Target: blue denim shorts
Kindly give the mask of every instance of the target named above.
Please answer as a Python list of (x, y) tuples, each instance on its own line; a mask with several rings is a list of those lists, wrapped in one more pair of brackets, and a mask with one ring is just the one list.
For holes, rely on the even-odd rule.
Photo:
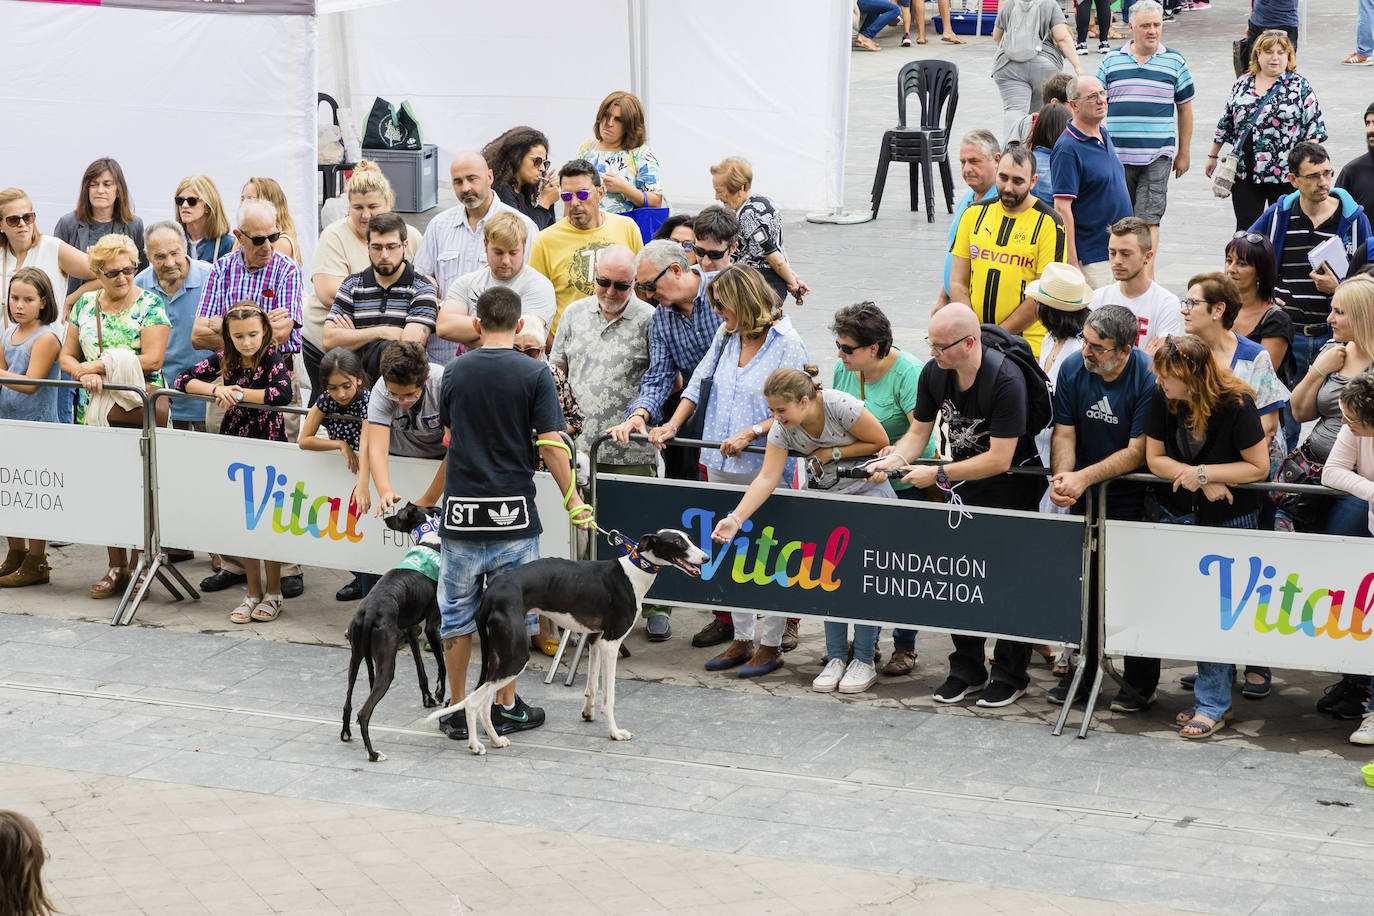
[[(528, 538), (501, 540), (457, 540), (445, 538), (442, 543), (437, 599), (441, 613), (441, 637), (447, 638), (472, 634), (476, 630), (475, 614), (485, 590), (486, 579), (539, 558), (538, 536)], [(527, 615), (527, 630), (532, 615)]]

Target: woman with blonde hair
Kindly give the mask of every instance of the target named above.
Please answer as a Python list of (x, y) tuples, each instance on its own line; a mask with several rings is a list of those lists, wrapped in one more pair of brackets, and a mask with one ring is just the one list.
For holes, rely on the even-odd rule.
[[(255, 199), (265, 200), (275, 207), (277, 215), (277, 228), (281, 236), (273, 246), (275, 250), (300, 264), (300, 250), (297, 242), (298, 230), (290, 213), (288, 201), (279, 183), (273, 179), (264, 177), (250, 177), (242, 188), (240, 203)], [(235, 248), (239, 247), (236, 239)]]
[[(312, 258), (309, 293), (303, 303), (302, 352), (312, 391), (319, 390), (319, 363), (323, 356), (323, 325), (343, 281), (350, 275), (367, 269), (371, 264), (367, 247), (367, 226), (372, 216), (393, 211), (395, 197), (391, 184), (375, 161), (364, 159), (358, 163), (348, 181), (344, 195), (349, 203), (347, 215), (325, 227), (321, 233)], [(413, 263), (422, 233), (408, 226), (405, 256)]]
[[(787, 316), (781, 313), (771, 289), (758, 271), (748, 265), (735, 264), (716, 275), (706, 286), (705, 297), (723, 322), (688, 383), (670, 420), (648, 432), (650, 442), (661, 450), (695, 412), (708, 382), (702, 440), (722, 442), (718, 449), (702, 449), (701, 460), (712, 483), (749, 484), (763, 467), (763, 457), (743, 450), (768, 434), (774, 423), (763, 389), (773, 370), (786, 367), (804, 369), (809, 361), (807, 347)], [(733, 614), (734, 640), (721, 654), (705, 663), (708, 670), (722, 670), (744, 664), (739, 673), (744, 678), (764, 674), (781, 664), (781, 641), (787, 626), (785, 617), (765, 616), (757, 650), (754, 646), (755, 614)], [(796, 479), (795, 460), (787, 459), (780, 478), (790, 488)]]
[[(39, 231), (37, 215), (30, 198), (22, 189), (8, 188), (0, 191), (0, 314), (3, 314), (9, 280), (19, 268), (27, 266), (42, 270), (48, 277), (64, 318), (70, 305), (82, 294), (97, 287), (85, 253), (53, 235), (46, 235)], [(83, 282), (74, 293), (68, 295), (68, 282), (71, 277)]]
[(594, 138), (583, 143), (578, 150), (578, 157), (593, 163), (600, 173), (606, 192), (601, 201), (601, 209), (608, 212), (622, 213), (637, 208), (665, 206), (659, 178), (659, 163), (648, 145), (643, 108), (638, 98), (633, 93), (617, 91), (608, 95), (600, 104), (593, 127)]
[(210, 264), (230, 253), (236, 244), (217, 185), (206, 175), (193, 175), (185, 178), (178, 184), (174, 196), (176, 220), (187, 234), (190, 257)]
[(783, 247), (781, 217), (768, 198), (751, 194), (753, 175), (752, 166), (743, 158), (731, 156), (710, 168), (715, 198), (737, 214), (740, 226), (738, 251), (735, 256), (735, 262), (747, 264), (758, 270), (777, 296), (779, 304), (785, 302), (788, 294), (794, 296), (798, 305), (802, 305), (804, 298), (810, 291), (791, 268)]
[[(1161, 522), (1230, 528), (1258, 528), (1260, 493), (1249, 490), (1232, 490), (1230, 486), (1265, 480), (1270, 470), (1264, 432), (1250, 387), (1218, 363), (1207, 343), (1192, 334), (1166, 337), (1153, 358), (1158, 384), (1146, 422), (1146, 458), (1149, 471), (1171, 485), (1159, 495)], [(1194, 686), (1195, 707), (1177, 716), (1181, 737), (1192, 739), (1210, 737), (1230, 719), (1234, 664), (1200, 661)]]

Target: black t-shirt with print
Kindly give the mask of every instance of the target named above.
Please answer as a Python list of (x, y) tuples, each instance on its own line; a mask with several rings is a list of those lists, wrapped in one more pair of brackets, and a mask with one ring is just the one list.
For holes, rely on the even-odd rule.
[[(1186, 425), (1186, 414), (1175, 414), (1168, 409), (1168, 401), (1161, 388), (1156, 388), (1146, 423), (1146, 436), (1162, 442), (1166, 456), (1188, 465), (1215, 465), (1240, 461), (1244, 450), (1264, 440), (1264, 433), (1254, 401), (1249, 394), (1242, 395), (1242, 401), (1219, 405), (1212, 412), (1203, 438), (1200, 442), (1192, 436)], [(1162, 503), (1176, 516), (1196, 511), (1198, 524), (1216, 526), (1259, 509), (1261, 493), (1251, 490), (1232, 489), (1233, 502), (1207, 500), (1200, 491), (1191, 493), (1181, 488), (1176, 493), (1169, 487), (1158, 487), (1157, 491)]]

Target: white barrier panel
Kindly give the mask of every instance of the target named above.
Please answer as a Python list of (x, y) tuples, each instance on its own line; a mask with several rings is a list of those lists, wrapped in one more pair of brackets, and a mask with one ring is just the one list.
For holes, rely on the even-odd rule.
[[(338, 454), (305, 451), (292, 444), (223, 437), (185, 431), (159, 430), (156, 435), (161, 545), (381, 574), (394, 566), (412, 543), (409, 534), (392, 531), (370, 512), (363, 518), (348, 512), (355, 477)], [(569, 557), (569, 526), (557, 486), (549, 474), (536, 475), (536, 503), (544, 529), (540, 544), (541, 556)], [(393, 457), (388, 461), (394, 487), (405, 498), (418, 498), (428, 488), (439, 466), (438, 461)]]
[(1108, 521), (1104, 546), (1106, 560), (1105, 649), (1108, 653), (1222, 662), (1234, 662), (1350, 673), (1374, 673), (1374, 644), (1364, 645), (1373, 632), (1365, 619), (1374, 598), (1374, 551), (1367, 539)]
[(0, 420), (0, 535), (123, 547), (142, 547), (144, 538), (144, 475), (139, 430)]

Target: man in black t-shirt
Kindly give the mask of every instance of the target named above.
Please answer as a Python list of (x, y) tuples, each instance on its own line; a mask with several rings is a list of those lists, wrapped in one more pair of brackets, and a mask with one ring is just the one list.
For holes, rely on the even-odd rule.
[[(452, 704), (466, 697), (466, 673), (476, 627), (474, 617), (483, 594), (486, 579), (538, 558), (538, 542), (542, 527), (535, 504), (535, 453), (530, 437), (558, 442), (566, 423), (548, 366), (513, 349), (521, 323), (521, 297), (505, 287), (495, 287), (482, 294), (475, 303), (476, 325), (483, 346), (449, 362), (443, 373), (440, 414), (449, 439), (441, 527), (442, 544), (438, 599)], [(518, 698), (513, 682), (499, 693), (491, 717), (500, 735), (542, 726), (545, 713)], [(538, 450), (562, 492), (571, 487), (569, 457), (561, 447), (541, 445)], [(451, 738), (468, 739), (463, 712), (439, 720)], [(583, 504), (575, 492), (569, 504), (570, 511)]]
[[(994, 369), (985, 357), (978, 318), (968, 306), (955, 303), (944, 307), (932, 316), (927, 338), (934, 361), (944, 372), (922, 372), (911, 427), (876, 466), (899, 467), (920, 457), (938, 421), (950, 463), (937, 467), (928, 465), (913, 467), (903, 480), (919, 488), (935, 485), (954, 492), (967, 504), (1035, 512), (1045, 485), (1040, 478), (1006, 474), (1011, 467), (1029, 463), (1040, 465), (1032, 437), (1027, 434), (1028, 396), (1022, 371), (1008, 358), (1000, 362), (990, 408), (985, 416), (978, 397), (979, 376)], [(1025, 693), (1031, 648), (1028, 643), (997, 640), (990, 680), (987, 675), (983, 636), (951, 635), (955, 649), (949, 658), (951, 674), (933, 695), (938, 702), (953, 703), (983, 691), (977, 706), (1000, 707), (1009, 705)]]

